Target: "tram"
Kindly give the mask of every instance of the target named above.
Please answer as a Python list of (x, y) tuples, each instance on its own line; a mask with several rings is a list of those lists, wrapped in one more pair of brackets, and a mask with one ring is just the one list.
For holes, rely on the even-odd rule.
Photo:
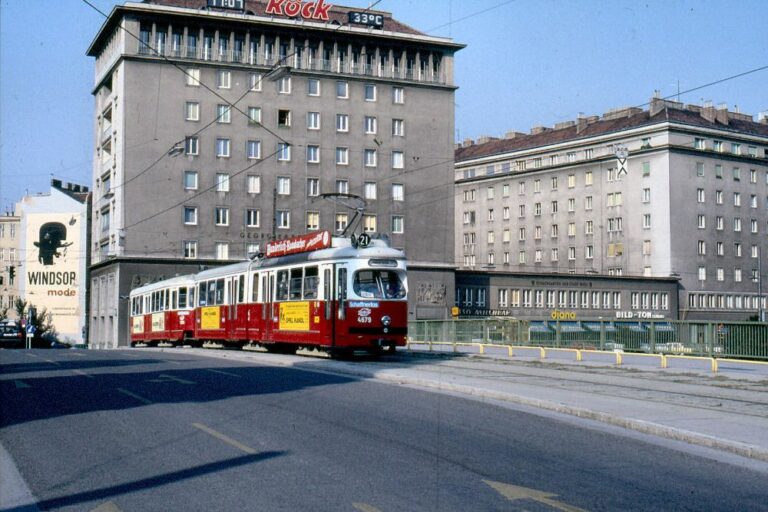
[(406, 259), (403, 251), (391, 248), (386, 239), (365, 234), (352, 238), (333, 237), (326, 231), (315, 233), (269, 242), (265, 253), (250, 260), (144, 286), (131, 291), (131, 344), (153, 344), (161, 342), (224, 346), (261, 346), (272, 352), (292, 353), (301, 348), (315, 349), (339, 356), (362, 352), (377, 354), (407, 344), (407, 286)]

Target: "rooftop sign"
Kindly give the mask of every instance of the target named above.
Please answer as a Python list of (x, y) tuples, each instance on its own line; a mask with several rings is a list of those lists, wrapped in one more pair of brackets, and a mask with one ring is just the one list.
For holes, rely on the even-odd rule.
[(242, 11), (244, 10), (244, 0), (207, 0), (207, 6), (209, 7), (225, 9), (239, 10)]
[(322, 232), (307, 234), (276, 241), (270, 241), (266, 247), (266, 257), (277, 257), (324, 249), (330, 247), (331, 241), (330, 233), (327, 230)]
[[(301, 2), (297, 0), (269, 0), (265, 12), (267, 14), (282, 16), (293, 17), (299, 16), (309, 20), (314, 20), (329, 21), (329, 11), (332, 6), (331, 4), (325, 4), (325, 0), (317, 0), (314, 2)], [(225, 2), (230, 0), (220, 0)]]

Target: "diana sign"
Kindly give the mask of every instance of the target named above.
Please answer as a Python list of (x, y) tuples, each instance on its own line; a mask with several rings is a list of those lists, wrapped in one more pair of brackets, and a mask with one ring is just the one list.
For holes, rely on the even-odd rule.
[(272, 15), (294, 17), (301, 17), (308, 20), (312, 20), (329, 21), (329, 11), (332, 6), (331, 4), (325, 4), (325, 0), (318, 0), (315, 2), (302, 2), (294, 0), (269, 0), (265, 10), (265, 14)]

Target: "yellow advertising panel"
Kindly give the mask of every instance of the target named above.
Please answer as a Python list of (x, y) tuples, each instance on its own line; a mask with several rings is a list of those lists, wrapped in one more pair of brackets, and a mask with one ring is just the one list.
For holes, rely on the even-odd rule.
[(310, 330), (310, 302), (286, 302), (280, 304), (279, 329), (287, 331), (300, 331), (305, 332)]
[(135, 334), (140, 334), (144, 332), (144, 318), (142, 317), (134, 317), (132, 320), (132, 333)]
[(220, 307), (205, 307), (201, 309), (201, 328), (205, 330), (216, 329), (220, 328)]
[(165, 313), (153, 313), (152, 316), (152, 329), (151, 327), (152, 332), (160, 332), (165, 330)]

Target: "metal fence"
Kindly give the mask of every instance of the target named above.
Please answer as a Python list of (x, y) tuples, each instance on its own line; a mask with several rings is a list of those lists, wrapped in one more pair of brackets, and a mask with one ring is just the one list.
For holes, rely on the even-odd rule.
[(409, 323), (409, 338), (416, 342), (444, 342), (485, 343), (506, 345), (605, 350), (616, 350), (631, 352), (734, 358), (768, 359), (768, 324), (753, 322), (714, 323), (683, 321), (617, 321), (595, 320), (571, 321), (549, 321), (494, 319), (477, 320), (413, 321)]

